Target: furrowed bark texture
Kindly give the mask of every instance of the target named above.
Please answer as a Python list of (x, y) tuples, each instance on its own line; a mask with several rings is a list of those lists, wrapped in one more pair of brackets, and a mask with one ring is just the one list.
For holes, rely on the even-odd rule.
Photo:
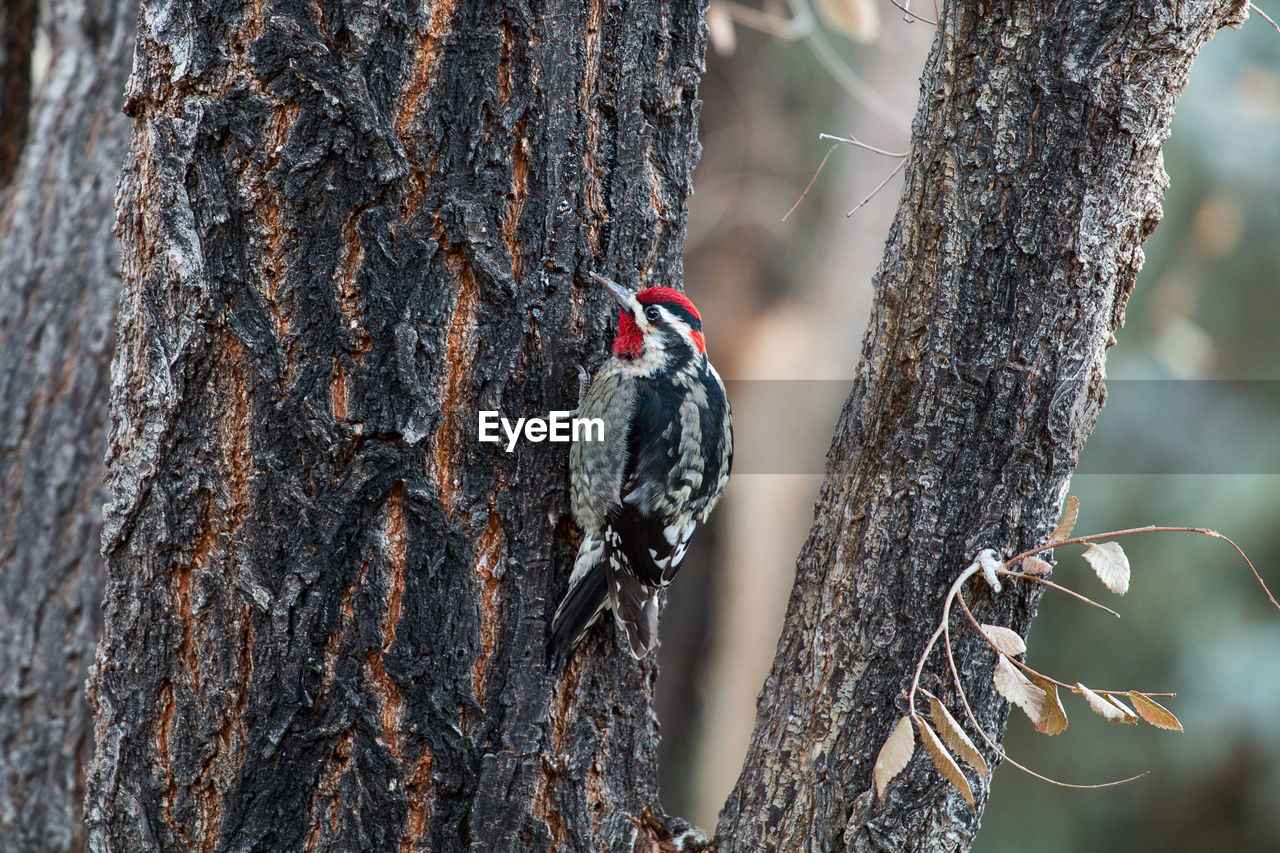
[(495, 409), (512, 419), (575, 406), (576, 361), (604, 356), (608, 296), (586, 279), (591, 268), (634, 282), (680, 284), (685, 199), (696, 154), (696, 90), (704, 43), (699, 4), (552, 3), (534, 11), (521, 4), (261, 0), (202, 4), (144, 0), (126, 109), (135, 126), (119, 199), (125, 277), (113, 374), (104, 551), (107, 562), (104, 635), (91, 684), (98, 747), (86, 804), (92, 850), (607, 850), (644, 849), (667, 831), (656, 804), (651, 669), (620, 653), (611, 623), (601, 626), (558, 686), (543, 666), (547, 622), (565, 586), (577, 537), (567, 511), (565, 445), (521, 443), (514, 453), (477, 441), (477, 409)]
[[(720, 816), (720, 851), (959, 850), (969, 847), (979, 818), (920, 753), (879, 804), (872, 793), (872, 770), (878, 751), (905, 707), (900, 695), (938, 618), (947, 587), (983, 547), (1013, 552), (1042, 542), (1052, 527), (1078, 454), (1104, 401), (1103, 361), (1141, 263), (1140, 245), (1158, 221), (1164, 178), (1160, 154), (1176, 99), (1199, 47), (1222, 25), (1240, 21), (1243, 1), (1099, 3), (948, 2), (924, 76), (905, 188), (876, 283), (876, 299), (851, 397), (838, 424), (810, 538), (802, 551), (777, 658), (759, 699), (757, 726), (741, 777)], [(958, 619), (959, 666), (970, 701), (987, 732), (1002, 733), (1008, 707), (991, 686), (992, 655)], [(1027, 630), (1037, 591), (1015, 584), (996, 599), (976, 583), (966, 591), (983, 620)], [(964, 719), (941, 652), (929, 661), (924, 683)], [(981, 808), (988, 790), (971, 775)]]
[[(8, 2), (0, 12), (0, 402), (0, 677), (0, 850), (51, 853), (83, 849), (85, 840), (80, 818), (85, 768), (92, 751), (91, 714), (82, 689), (99, 635), (102, 574), (99, 541), (112, 320), (120, 287), (118, 244), (112, 233), (115, 177), (128, 142), (128, 121), (119, 111), (131, 51), (136, 5), (126, 1), (57, 0), (43, 4), (39, 21), (36, 2)], [(32, 68), (36, 27), (44, 29), (50, 51)]]

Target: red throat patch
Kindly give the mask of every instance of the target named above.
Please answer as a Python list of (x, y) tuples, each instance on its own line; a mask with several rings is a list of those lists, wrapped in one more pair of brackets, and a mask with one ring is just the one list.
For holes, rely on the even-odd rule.
[(700, 353), (705, 353), (705, 338), (702, 332), (694, 330), (691, 330), (690, 335), (695, 345)]
[(643, 343), (642, 334), (631, 313), (627, 311), (620, 311), (619, 316), (619, 323), (612, 350), (615, 355), (631, 358), (639, 358), (643, 353)]

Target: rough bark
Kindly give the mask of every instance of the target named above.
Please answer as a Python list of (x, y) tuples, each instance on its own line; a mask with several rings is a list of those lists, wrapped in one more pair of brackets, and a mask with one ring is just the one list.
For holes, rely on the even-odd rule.
[[(128, 122), (119, 110), (131, 50), (136, 6), (128, 1), (55, 0), (37, 9), (36, 2), (7, 2), (0, 11), (0, 402), (0, 686), (0, 850), (51, 853), (83, 849), (85, 840), (80, 817), (85, 767), (92, 751), (91, 715), (82, 687), (99, 635), (102, 574), (99, 546), (102, 471), (113, 316), (120, 285), (118, 243), (111, 232), (115, 176), (128, 142)], [(43, 28), (50, 50), (39, 68), (32, 68), (36, 27)]]
[(86, 806), (92, 850), (621, 850), (664, 834), (655, 793), (652, 669), (618, 653), (611, 624), (603, 624), (558, 686), (543, 667), (546, 625), (565, 584), (576, 537), (568, 517), (564, 445), (522, 443), (513, 454), (475, 440), (478, 408), (516, 418), (574, 406), (575, 362), (604, 351), (608, 297), (586, 282), (591, 268), (634, 282), (680, 284), (685, 199), (696, 154), (696, 87), (704, 49), (700, 4), (553, 3), (548, 5), (272, 0), (203, 5), (144, 0), (126, 111), (135, 121), (119, 199), (125, 278), (113, 375), (105, 521), (105, 630), (91, 682), (98, 748)]
[[(1159, 156), (1177, 98), (1199, 47), (1222, 25), (1239, 22), (1241, 0), (1117, 3), (947, 3), (925, 73), (904, 192), (876, 283), (876, 297), (851, 397), (837, 426), (813, 528), (802, 554), (775, 665), (761, 693), (750, 755), (720, 818), (718, 838), (721, 851), (960, 850), (970, 845), (987, 789), (977, 786), (979, 811), (971, 810), (928, 762), (918, 757), (880, 805), (873, 799), (871, 773), (878, 750), (904, 708), (900, 694), (937, 618), (946, 589), (977, 551), (988, 546), (1009, 553), (1041, 542), (1051, 529), (1079, 451), (1104, 401), (1103, 360), (1141, 263), (1141, 243), (1159, 220), (1165, 178)], [(989, 652), (970, 641), (958, 644), (969, 700), (988, 731), (1002, 733), (1008, 705), (991, 688)], [(1025, 631), (1037, 600), (1036, 590), (1014, 587), (995, 600), (974, 586), (981, 618)], [(961, 713), (943, 674), (946, 659), (934, 657), (927, 683)]]

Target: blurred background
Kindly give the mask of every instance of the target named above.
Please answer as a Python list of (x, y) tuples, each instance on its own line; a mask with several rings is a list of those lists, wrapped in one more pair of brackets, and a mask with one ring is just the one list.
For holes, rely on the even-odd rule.
[[(906, 151), (920, 70), (935, 29), (879, 0), (829, 0), (749, 9), (713, 0), (701, 134), (704, 147), (689, 215), (685, 287), (709, 319), (709, 348), (729, 386), (746, 470), (740, 466), (664, 617), (658, 714), (663, 726), (662, 791), (665, 808), (709, 828), (735, 780), (754, 719), (755, 699), (773, 654), (798, 551), (807, 532), (830, 433), (856, 364), (875, 271), (902, 183), (897, 177), (850, 218), (845, 215), (895, 170), (898, 160), (840, 144), (791, 216), (786, 216), (833, 145), (818, 134), (849, 135), (889, 151)], [(1155, 523), (1216, 528), (1241, 543), (1272, 587), (1280, 591), (1280, 287), (1280, 34), (1255, 15), (1240, 30), (1219, 32), (1195, 65), (1164, 153), (1170, 180), (1162, 223), (1146, 246), (1147, 260), (1108, 363), (1110, 396), (1071, 486), (1081, 501), (1080, 534)], [(1056, 738), (1039, 735), (1015, 713), (1005, 741), (1012, 756), (1046, 774), (1071, 782), (1100, 782), (1151, 771), (1133, 784), (1093, 791), (1058, 789), (1003, 765), (997, 772), (974, 850), (997, 851), (1256, 851), (1280, 851), (1280, 617), (1226, 544), (1186, 533), (1128, 538), (1134, 581), (1125, 599), (1110, 598), (1077, 555), (1061, 553), (1056, 577), (1120, 610), (1120, 621), (1064, 597), (1047, 595), (1029, 639), (1029, 663), (1063, 681), (1178, 693), (1168, 704), (1187, 729), (1183, 734), (1105, 723), (1075, 697), (1063, 697), (1071, 727)]]

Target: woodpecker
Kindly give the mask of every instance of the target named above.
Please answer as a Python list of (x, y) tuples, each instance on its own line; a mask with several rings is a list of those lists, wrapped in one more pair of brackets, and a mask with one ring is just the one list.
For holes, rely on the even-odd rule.
[(621, 305), (611, 357), (594, 376), (580, 406), (579, 417), (603, 420), (604, 441), (575, 441), (570, 448), (571, 510), (584, 535), (570, 576), (569, 589), (553, 617), (549, 653), (552, 669), (558, 671), (588, 628), (606, 607), (612, 611), (633, 657), (641, 660), (656, 644), (659, 591), (673, 580), (697, 525), (705, 521), (727, 487), (733, 452), (731, 414), (723, 382), (707, 357), (700, 313), (682, 293), (668, 287), (653, 287), (634, 293), (614, 282), (592, 273)]

